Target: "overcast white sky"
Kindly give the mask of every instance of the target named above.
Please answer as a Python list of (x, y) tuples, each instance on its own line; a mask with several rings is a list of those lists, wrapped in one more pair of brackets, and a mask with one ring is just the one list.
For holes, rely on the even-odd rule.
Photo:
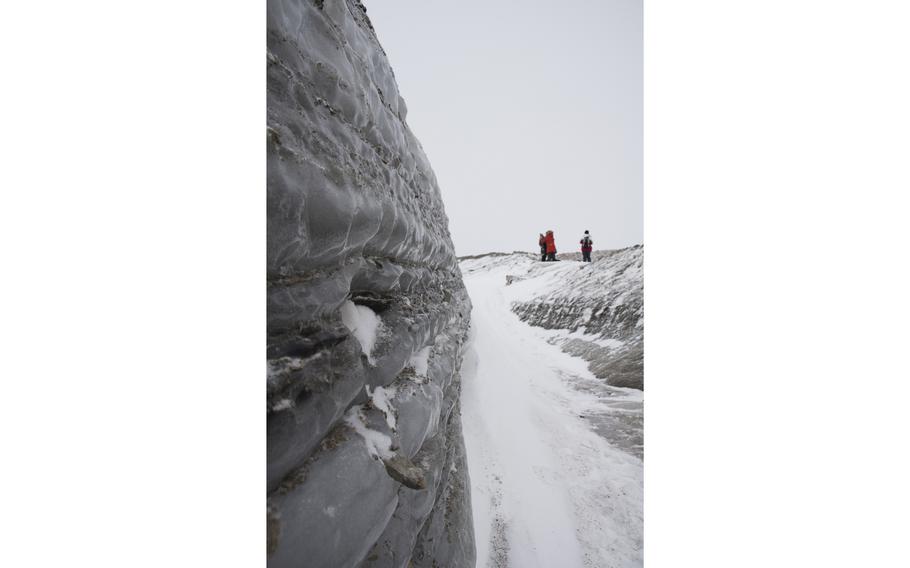
[(537, 250), (538, 233), (552, 228), (560, 253), (576, 250), (582, 231), (590, 229), (597, 249), (622, 247), (643, 242), (642, 155), (642, 0), (483, 0), (365, 0), (368, 13), (395, 72), (400, 91), (408, 106), (407, 121), (428, 155), (441, 188), (457, 253), (463, 255), (492, 251)]

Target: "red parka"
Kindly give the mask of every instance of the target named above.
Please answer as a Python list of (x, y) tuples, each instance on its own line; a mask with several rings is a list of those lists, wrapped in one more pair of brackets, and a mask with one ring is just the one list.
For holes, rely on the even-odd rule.
[(555, 241), (554, 236), (552, 231), (548, 231), (545, 238), (546, 242), (546, 249), (547, 253), (556, 253)]

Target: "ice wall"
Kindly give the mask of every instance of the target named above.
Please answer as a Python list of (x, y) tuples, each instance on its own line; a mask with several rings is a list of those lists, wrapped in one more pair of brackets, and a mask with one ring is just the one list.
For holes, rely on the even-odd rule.
[(268, 219), (267, 256), (267, 438), (267, 554), (270, 567), (416, 566), (474, 566), (474, 549), (469, 490), (460, 422), (460, 364), (471, 310), (450, 238), (439, 188), (422, 148), (407, 126), (405, 105), (398, 92), (394, 75), (363, 7), (357, 0), (269, 0), (267, 10), (267, 197)]

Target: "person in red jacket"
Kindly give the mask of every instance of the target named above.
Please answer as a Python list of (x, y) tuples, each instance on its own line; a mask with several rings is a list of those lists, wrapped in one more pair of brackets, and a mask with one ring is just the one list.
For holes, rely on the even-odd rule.
[(547, 252), (546, 260), (551, 261), (555, 261), (557, 260), (555, 256), (557, 251), (556, 248), (554, 235), (552, 230), (548, 230), (545, 237), (546, 247), (546, 254)]
[(539, 243), (541, 254), (541, 261), (546, 261), (546, 239), (543, 234), (539, 234)]
[(585, 229), (583, 237), (580, 241), (581, 246), (581, 250), (583, 257), (583, 262), (591, 262), (591, 254), (593, 246), (593, 241), (590, 237), (589, 231)]

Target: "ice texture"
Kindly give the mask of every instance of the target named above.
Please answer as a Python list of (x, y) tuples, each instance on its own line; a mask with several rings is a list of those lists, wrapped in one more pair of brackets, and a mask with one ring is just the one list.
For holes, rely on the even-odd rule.
[(475, 555), (468, 480), (460, 418), (461, 365), (471, 309), (453, 247), (439, 187), (423, 149), (406, 124), (406, 110), (390, 66), (363, 7), (357, 0), (269, 0), (267, 7), (267, 551), (269, 567), (422, 566), (473, 567)]

